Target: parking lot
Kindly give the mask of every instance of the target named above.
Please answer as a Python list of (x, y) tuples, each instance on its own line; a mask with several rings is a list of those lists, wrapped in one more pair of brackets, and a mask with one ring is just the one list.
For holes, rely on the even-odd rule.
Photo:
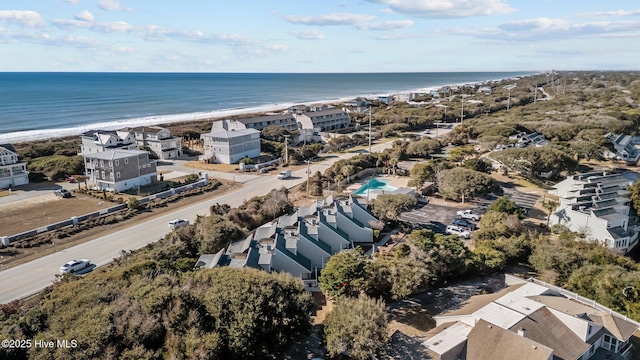
[(418, 228), (422, 227), (431, 229), (435, 232), (444, 234), (447, 226), (452, 224), (452, 221), (457, 218), (456, 212), (463, 209), (471, 209), (475, 212), (480, 213), (484, 213), (484, 207), (471, 204), (467, 207), (464, 208), (450, 207), (430, 203), (430, 204), (423, 205), (409, 212), (404, 213), (400, 215), (399, 219), (409, 223)]

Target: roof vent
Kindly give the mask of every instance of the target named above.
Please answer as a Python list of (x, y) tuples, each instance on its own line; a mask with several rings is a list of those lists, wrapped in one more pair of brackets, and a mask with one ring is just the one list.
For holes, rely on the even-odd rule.
[(522, 327), (521, 327), (517, 330), (517, 334), (520, 336), (525, 337), (526, 333), (526, 329)]

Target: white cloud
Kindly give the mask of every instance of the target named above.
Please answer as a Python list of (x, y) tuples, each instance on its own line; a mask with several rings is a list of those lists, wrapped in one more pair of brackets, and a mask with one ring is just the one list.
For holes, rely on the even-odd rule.
[(625, 10), (616, 10), (618, 11), (597, 12), (593, 12), (577, 14), (576, 17), (583, 17), (587, 18), (600, 17), (613, 17), (636, 16), (640, 16), (640, 10), (633, 10), (629, 11)]
[(107, 11), (111, 11), (126, 10), (118, 0), (100, 0), (97, 5), (100, 8)]
[(89, 11), (85, 10), (80, 13), (75, 15), (74, 18), (77, 20), (90, 22), (94, 21), (94, 17), (93, 16)]
[(132, 25), (125, 22), (120, 21), (114, 22), (101, 22), (78, 20), (58, 19), (51, 22), (56, 27), (63, 29), (64, 28), (82, 28), (91, 30), (102, 33), (125, 32), (133, 31), (137, 28)]
[(509, 13), (517, 11), (503, 0), (366, 0), (370, 2), (384, 4), (388, 5), (390, 9), (398, 13), (413, 17), (436, 18), (458, 18), (478, 16), (484, 16)]
[(375, 19), (375, 17), (370, 15), (365, 15), (349, 13), (331, 13), (331, 14), (308, 16), (304, 16), (288, 15), (284, 16), (285, 20), (291, 23), (315, 26), (344, 25), (356, 25), (356, 24)]
[(24, 26), (32, 28), (43, 26), (44, 22), (41, 16), (38, 12), (27, 10), (0, 10), (0, 20), (3, 20), (9, 23), (13, 23)]
[(65, 0), (65, 2), (70, 4), (73, 5), (79, 5), (83, 3), (79, 0)]
[(640, 21), (594, 22), (578, 23), (560, 19), (538, 18), (509, 22), (501, 25), (496, 28), (487, 28), (470, 30), (464, 29), (455, 29), (450, 32), (461, 35), (468, 35), (479, 38), (500, 41), (546, 41), (582, 37), (630, 37), (637, 36), (640, 32)]
[(320, 40), (324, 38), (324, 35), (316, 29), (309, 29), (311, 30), (306, 30), (290, 31), (289, 33), (299, 39), (304, 40)]
[(400, 20), (396, 21), (388, 21), (378, 22), (364, 23), (356, 25), (356, 27), (362, 30), (391, 30), (402, 29), (414, 25), (414, 22), (410, 20)]

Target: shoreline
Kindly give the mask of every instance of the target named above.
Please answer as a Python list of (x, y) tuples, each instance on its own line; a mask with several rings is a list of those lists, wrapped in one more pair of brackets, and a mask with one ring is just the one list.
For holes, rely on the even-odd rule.
[(63, 128), (51, 129), (27, 130), (0, 134), (0, 143), (18, 144), (77, 137), (82, 133), (89, 130), (117, 130), (125, 127), (152, 126), (174, 127), (183, 125), (204, 123), (208, 121), (212, 122), (226, 118), (250, 117), (262, 115), (273, 112), (279, 113), (294, 105), (329, 104), (343, 103), (358, 97), (373, 98), (395, 94), (402, 94), (414, 92), (426, 92), (447, 86), (473, 85), (491, 82), (501, 82), (516, 77), (522, 78), (534, 76), (541, 73), (531, 73), (522, 75), (515, 74), (511, 77), (445, 84), (406, 90), (391, 90), (387, 92), (375, 94), (371, 93), (316, 101), (300, 102), (287, 102), (261, 105), (251, 108), (223, 109), (206, 112), (198, 112), (175, 114), (156, 115), (136, 118), (111, 120)]

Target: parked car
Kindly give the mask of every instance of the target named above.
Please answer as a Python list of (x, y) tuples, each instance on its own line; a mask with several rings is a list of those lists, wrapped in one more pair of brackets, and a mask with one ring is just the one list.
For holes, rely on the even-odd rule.
[(458, 218), (456, 219), (454, 219), (452, 223), (457, 226), (469, 229), (470, 230), (475, 230), (476, 228), (476, 224), (466, 219)]
[(59, 270), (61, 274), (65, 274), (68, 273), (73, 274), (78, 271), (84, 269), (89, 268), (87, 267), (91, 266), (91, 262), (87, 259), (81, 259), (79, 260), (72, 260), (66, 263), (62, 266), (61, 266)]
[(458, 235), (460, 237), (467, 239), (471, 236), (469, 231), (459, 227), (455, 226), (447, 226), (446, 230), (445, 231), (446, 234)]
[(471, 210), (462, 210), (457, 212), (457, 215), (464, 219), (468, 219), (476, 221), (479, 221), (480, 219), (480, 215), (476, 213)]
[(64, 198), (68, 198), (72, 197), (72, 195), (68, 190), (64, 189), (56, 189), (58, 190), (54, 190), (54, 194), (58, 197)]
[(170, 221), (168, 225), (170, 229), (173, 229), (181, 227), (185, 227), (189, 225), (189, 221), (185, 219), (177, 219)]

